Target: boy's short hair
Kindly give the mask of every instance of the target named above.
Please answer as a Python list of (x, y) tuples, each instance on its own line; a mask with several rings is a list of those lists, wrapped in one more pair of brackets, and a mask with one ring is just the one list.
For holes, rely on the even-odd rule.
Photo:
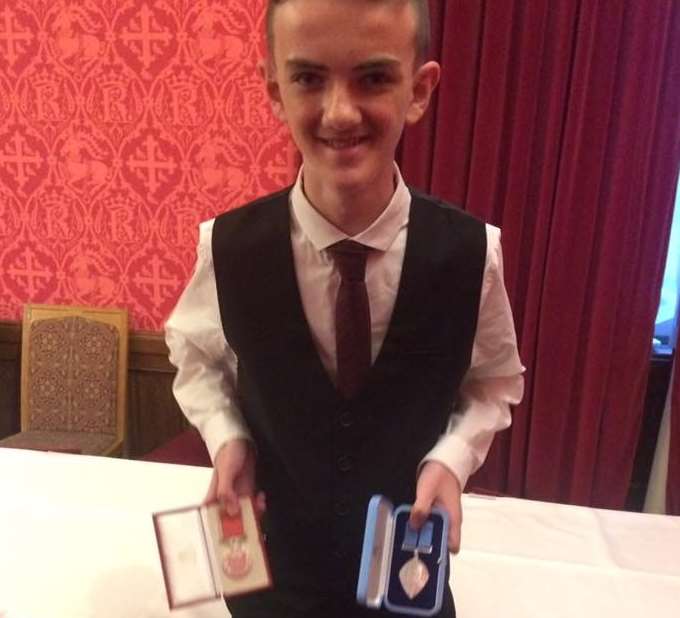
[[(416, 65), (425, 62), (429, 53), (431, 35), (430, 28), (430, 21), (428, 0), (363, 0), (367, 2), (406, 1), (412, 5), (416, 15), (416, 38), (415, 42), (416, 58)], [(268, 0), (266, 12), (266, 28), (267, 44), (270, 54), (273, 48), (273, 42), (274, 38), (273, 29), (273, 17), (276, 7), (288, 0)]]

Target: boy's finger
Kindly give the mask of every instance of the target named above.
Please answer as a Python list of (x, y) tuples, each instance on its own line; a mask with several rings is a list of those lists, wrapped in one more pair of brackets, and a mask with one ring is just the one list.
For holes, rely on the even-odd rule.
[(461, 524), (460, 520), (456, 519), (457, 520), (450, 519), (450, 525), (448, 539), (448, 545), (449, 549), (453, 554), (457, 554), (460, 550), (461, 538)]
[(423, 525), (429, 516), (431, 511), (433, 501), (433, 497), (420, 494), (417, 498), (411, 509), (409, 523), (413, 528), (418, 529)]
[(218, 479), (217, 488), (217, 499), (226, 510), (229, 516), (235, 516), (239, 514), (240, 510), (240, 506), (237, 494), (233, 486), (233, 479), (228, 477), (226, 475)]
[(230, 516), (236, 516), (240, 511), (240, 506), (238, 502), (238, 498), (233, 486), (234, 482), (233, 476), (216, 466), (213, 470), (212, 476), (208, 491), (204, 499), (204, 503), (220, 502)]

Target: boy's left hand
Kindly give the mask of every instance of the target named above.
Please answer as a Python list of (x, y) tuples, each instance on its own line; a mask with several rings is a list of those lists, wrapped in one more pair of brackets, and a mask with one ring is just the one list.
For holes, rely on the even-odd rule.
[(423, 525), (430, 513), (432, 507), (435, 502), (448, 513), (450, 522), (448, 544), (449, 550), (455, 554), (460, 550), (462, 517), (461, 494), (461, 488), (459, 480), (447, 467), (436, 461), (428, 461), (423, 465), (418, 478), (416, 492), (416, 500), (411, 510), (409, 522), (412, 527), (418, 529)]

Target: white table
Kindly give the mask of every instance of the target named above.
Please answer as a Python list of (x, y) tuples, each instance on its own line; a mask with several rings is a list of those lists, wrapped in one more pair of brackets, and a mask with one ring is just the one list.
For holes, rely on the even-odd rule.
[[(201, 502), (210, 477), (209, 469), (201, 468), (0, 448), (0, 618), (219, 618), (229, 616), (221, 601), (169, 613), (150, 513)], [(599, 510), (505, 498), (464, 496), (463, 550), (453, 561), (453, 583), (459, 618), (631, 617), (680, 618), (680, 518)]]

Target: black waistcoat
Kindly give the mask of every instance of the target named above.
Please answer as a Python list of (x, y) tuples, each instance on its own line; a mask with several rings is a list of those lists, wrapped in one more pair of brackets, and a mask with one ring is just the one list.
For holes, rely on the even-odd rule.
[(486, 254), (485, 225), (459, 210), (412, 191), (413, 196), (402, 275), (392, 318), (382, 347), (362, 390), (350, 401), (338, 394), (318, 355), (302, 307), (291, 252), (288, 189), (217, 217), (212, 240), (218, 299), (225, 336), (238, 358), (238, 398), (257, 445), (257, 482), (267, 496), (266, 530), (275, 582), (320, 587), (331, 581), (348, 593), (355, 587), (366, 509), (371, 494), (386, 494), (396, 504), (414, 500), (417, 465), (444, 431), (462, 379), (470, 363)]

